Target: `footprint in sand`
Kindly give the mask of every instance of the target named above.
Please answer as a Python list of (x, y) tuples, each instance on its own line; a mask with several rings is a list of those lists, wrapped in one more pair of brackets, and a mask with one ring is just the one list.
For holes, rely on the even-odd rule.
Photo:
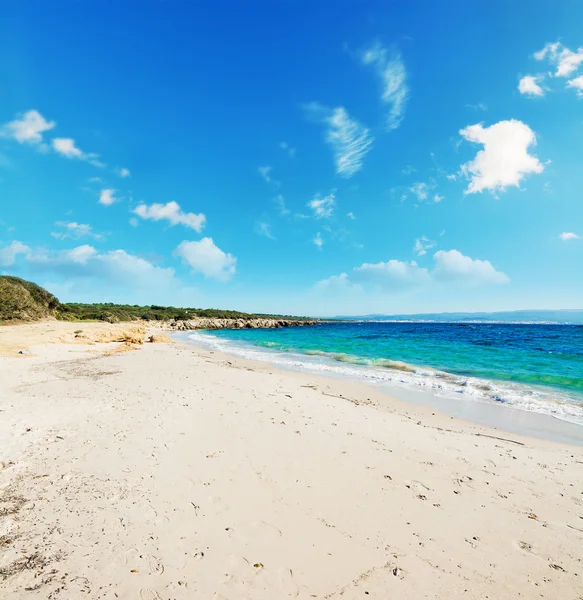
[(139, 599), (142, 600), (162, 600), (160, 595), (154, 590), (146, 588), (140, 590), (139, 595)]

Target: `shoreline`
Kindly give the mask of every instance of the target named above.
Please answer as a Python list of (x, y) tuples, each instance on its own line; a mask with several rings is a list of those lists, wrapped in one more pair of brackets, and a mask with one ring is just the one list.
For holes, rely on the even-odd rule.
[(52, 597), (154, 600), (324, 599), (409, 597), (446, 599), (459, 595), (469, 599), (539, 597), (562, 600), (583, 594), (580, 548), (583, 538), (582, 448), (520, 435), (510, 435), (395, 398), (361, 383), (278, 369), (268, 364), (201, 349), (190, 342), (146, 344), (131, 352), (122, 344), (39, 343), (37, 339), (28, 356), (0, 357), (0, 369), (7, 394), (0, 400), (0, 510), (0, 575), (0, 594), (15, 600)]
[[(480, 399), (439, 395), (431, 390), (419, 389), (404, 384), (386, 383), (351, 376), (332, 369), (322, 372), (310, 368), (310, 362), (305, 362), (305, 368), (270, 360), (270, 352), (264, 348), (251, 348), (256, 352), (262, 354), (264, 358), (248, 358), (221, 346), (220, 350), (212, 347), (215, 352), (222, 352), (226, 355), (269, 365), (287, 372), (311, 374), (343, 381), (350, 381), (378, 391), (392, 398), (441, 411), (447, 415), (462, 419), (468, 422), (493, 428), (501, 431), (576, 445), (583, 446), (583, 425), (551, 415), (528, 410), (506, 404), (490, 402)], [(210, 346), (206, 345), (204, 341), (191, 338), (188, 332), (181, 332), (171, 336), (176, 339), (208, 350)], [(358, 370), (362, 369), (363, 375), (366, 371), (366, 367), (352, 366)], [(207, 334), (220, 342), (225, 340), (212, 336), (212, 330)], [(236, 344), (233, 348), (245, 348)]]

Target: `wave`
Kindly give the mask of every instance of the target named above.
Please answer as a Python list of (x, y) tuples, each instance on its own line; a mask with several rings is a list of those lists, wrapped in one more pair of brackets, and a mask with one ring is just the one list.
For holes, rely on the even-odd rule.
[(208, 333), (193, 332), (186, 335), (190, 340), (207, 348), (253, 360), (268, 362), (283, 368), (350, 378), (382, 386), (394, 386), (426, 391), (438, 396), (464, 400), (500, 404), (514, 408), (547, 415), (583, 426), (583, 404), (567, 394), (511, 381), (499, 381), (458, 375), (435, 369), (411, 365), (403, 362), (386, 359), (372, 359), (339, 352), (328, 352), (312, 349), (303, 352), (283, 347), (275, 342), (265, 342), (259, 345), (217, 337)]

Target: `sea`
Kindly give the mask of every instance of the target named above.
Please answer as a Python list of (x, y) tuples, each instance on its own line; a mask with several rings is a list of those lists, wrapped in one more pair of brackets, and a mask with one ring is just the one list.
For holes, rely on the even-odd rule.
[(280, 367), (314, 373), (333, 375), (367, 382), (377, 386), (427, 391), (436, 396), (453, 399), (463, 403), (476, 402), (501, 405), (550, 416), (583, 426), (583, 326), (562, 324), (370, 321), (348, 322), (340, 321), (319, 324), (315, 326), (274, 329), (249, 329), (188, 332), (188, 338), (208, 348), (255, 360), (265, 361)]

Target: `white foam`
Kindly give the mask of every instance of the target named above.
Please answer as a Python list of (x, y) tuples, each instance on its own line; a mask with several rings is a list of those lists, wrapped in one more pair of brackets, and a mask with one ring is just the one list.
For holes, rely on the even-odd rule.
[(194, 342), (207, 348), (253, 360), (268, 362), (283, 368), (308, 372), (338, 376), (367, 382), (376, 385), (393, 385), (415, 390), (424, 390), (440, 397), (453, 398), (460, 401), (473, 401), (499, 405), (547, 415), (579, 425), (583, 425), (583, 404), (579, 404), (567, 395), (538, 387), (454, 375), (441, 371), (424, 368), (415, 368), (414, 372), (404, 371), (398, 368), (386, 368), (339, 362), (325, 353), (304, 354), (257, 347), (249, 343), (224, 339), (206, 333), (190, 332), (187, 337)]

